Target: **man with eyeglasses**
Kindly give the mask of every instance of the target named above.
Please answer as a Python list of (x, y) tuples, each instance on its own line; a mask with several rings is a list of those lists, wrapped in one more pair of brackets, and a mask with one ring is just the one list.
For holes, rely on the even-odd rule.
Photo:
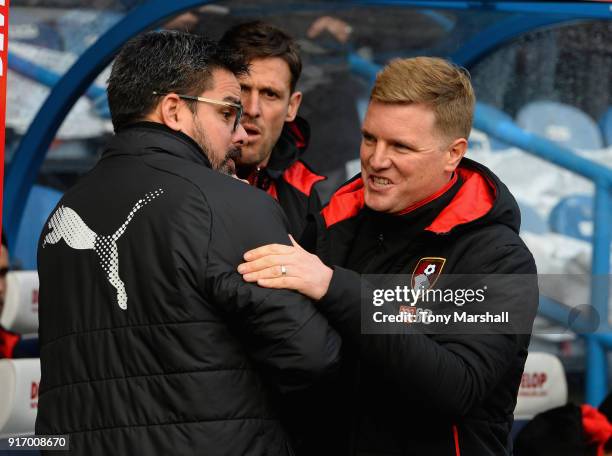
[(297, 43), (285, 32), (267, 23), (257, 21), (237, 25), (225, 32), (220, 42), (235, 52), (243, 54), (248, 62), (250, 69), (248, 73), (239, 76), (244, 114), (242, 123), (248, 135), (242, 150), (241, 156), (237, 158), (237, 175), (252, 185), (265, 191), (278, 201), (287, 216), (291, 234), (298, 239), (305, 228), (308, 214), (319, 212), (321, 205), (314, 185), (326, 178), (312, 171), (302, 159), (310, 140), (310, 128), (306, 120), (297, 115), (302, 99), (302, 93), (295, 89), (303, 67)]
[(341, 340), (309, 300), (294, 292), (273, 292), (245, 283), (235, 271), (244, 250), (271, 242), (289, 243), (286, 220), (280, 208), (267, 196), (231, 176), (247, 134), (241, 124), (240, 88), (236, 77), (247, 70), (243, 61), (205, 38), (184, 33), (152, 32), (135, 37), (122, 48), (113, 65), (108, 86), (109, 105), (116, 134), (93, 170), (62, 198), (41, 236), (38, 259), (40, 282), (39, 308), (42, 373), (36, 434), (69, 434), (71, 454), (291, 455), (291, 444), (277, 410), (281, 394), (306, 388), (336, 368)]

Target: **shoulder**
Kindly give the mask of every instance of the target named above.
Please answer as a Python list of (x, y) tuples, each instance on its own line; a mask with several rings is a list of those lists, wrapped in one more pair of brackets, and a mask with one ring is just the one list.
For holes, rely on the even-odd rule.
[(324, 222), (325, 227), (328, 228), (339, 223), (354, 218), (365, 206), (364, 195), (363, 182), (359, 173), (341, 186), (331, 197), (328, 204), (321, 210), (321, 216)]
[(278, 204), (266, 193), (239, 180), (206, 167), (183, 161), (179, 163), (174, 159), (172, 167), (163, 167), (161, 171), (173, 175), (172, 184), (167, 186), (173, 195), (172, 202), (181, 213), (191, 219), (204, 212), (208, 213), (210, 218), (229, 225), (232, 232), (248, 231), (249, 227), (266, 226), (276, 222), (282, 225), (284, 216)]
[(533, 256), (519, 235), (511, 228), (502, 224), (491, 224), (479, 227), (461, 236), (462, 242), (466, 244), (466, 251), (464, 257), (464, 266), (468, 264), (467, 270), (472, 273), (477, 272), (492, 274), (507, 274), (511, 273), (528, 274), (533, 274), (537, 272)]
[(285, 181), (305, 195), (310, 196), (312, 192), (314, 185), (319, 182), (326, 179), (326, 177), (319, 174), (314, 171), (305, 163), (301, 160), (297, 160), (285, 170), (282, 176), (284, 181)]

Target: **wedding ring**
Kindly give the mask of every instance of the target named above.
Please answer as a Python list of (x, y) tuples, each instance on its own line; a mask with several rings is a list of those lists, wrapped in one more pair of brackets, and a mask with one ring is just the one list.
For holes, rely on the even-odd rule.
[(281, 274), (282, 276), (286, 276), (287, 274), (287, 268), (283, 265), (281, 265)]

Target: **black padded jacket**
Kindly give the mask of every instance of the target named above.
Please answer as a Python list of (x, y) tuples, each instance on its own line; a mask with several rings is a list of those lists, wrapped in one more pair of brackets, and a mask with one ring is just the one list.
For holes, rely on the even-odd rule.
[[(535, 264), (532, 255), (519, 237), (520, 215), (516, 202), (505, 185), (486, 167), (465, 158), (447, 186), (431, 197), (408, 208), (399, 215), (382, 214), (364, 206), (364, 184), (358, 175), (335, 193), (319, 217), (317, 254), (335, 269), (328, 292), (316, 305), (343, 336), (345, 346), (340, 376), (315, 394), (305, 395), (294, 408), (301, 412), (294, 427), (300, 441), (298, 453), (305, 455), (416, 455), (457, 456), (512, 455), (512, 447), (509, 439), (516, 399), (538, 302), (538, 289)], [(429, 277), (432, 288), (443, 289), (460, 275), (473, 281), (485, 280), (489, 285), (482, 307), (493, 313), (510, 308), (510, 324), (493, 332), (482, 325), (458, 330), (456, 325), (440, 332), (397, 331), (388, 326), (374, 335), (371, 326), (372, 305), (366, 301), (374, 275), (407, 275), (407, 282), (423, 273), (426, 265), (437, 272)], [(451, 302), (449, 307), (458, 311), (475, 309), (472, 305)]]
[(294, 292), (268, 290), (245, 283), (235, 270), (246, 250), (274, 242), (289, 243), (285, 217), (274, 199), (231, 177), (213, 171), (201, 149), (187, 136), (155, 123), (138, 123), (119, 132), (111, 141), (95, 168), (62, 198), (43, 231), (39, 242), (41, 381), (36, 434), (70, 434), (71, 454), (94, 455), (196, 455), (291, 455), (291, 445), (277, 412), (283, 393), (304, 389), (335, 369), (342, 341), (309, 300)]

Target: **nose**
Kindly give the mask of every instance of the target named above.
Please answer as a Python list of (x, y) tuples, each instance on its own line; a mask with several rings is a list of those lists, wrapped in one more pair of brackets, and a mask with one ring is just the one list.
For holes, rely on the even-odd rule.
[(248, 137), (248, 135), (245, 130), (241, 123), (239, 124), (234, 132), (233, 131), (232, 138), (232, 144), (239, 147), (244, 145), (245, 144)]
[(243, 91), (241, 95), (241, 103), (242, 101), (245, 116), (252, 118), (259, 117), (260, 113), (259, 96), (256, 91), (250, 90), (252, 91)]
[(391, 166), (391, 161), (387, 152), (387, 145), (384, 141), (378, 140), (376, 144), (373, 149), (372, 154), (369, 159), (369, 163), (372, 168), (376, 170), (386, 169)]

